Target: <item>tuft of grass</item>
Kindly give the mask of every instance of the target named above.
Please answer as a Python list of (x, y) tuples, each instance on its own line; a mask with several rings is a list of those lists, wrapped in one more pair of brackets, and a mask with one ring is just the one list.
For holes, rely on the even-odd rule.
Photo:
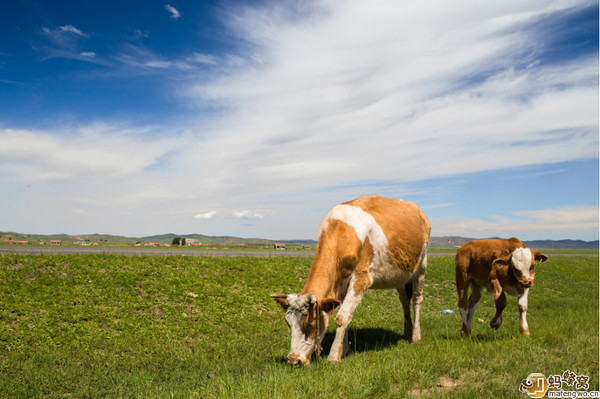
[[(310, 257), (286, 258), (90, 255), (7, 255), (0, 255), (0, 397), (31, 398), (77, 397), (96, 398), (281, 398), (296, 397), (315, 398), (478, 397), (484, 396), (526, 397), (518, 391), (519, 383), (531, 373), (561, 374), (567, 369), (590, 378), (590, 390), (598, 390), (598, 257), (554, 257), (539, 267), (535, 285), (530, 292), (528, 319), (532, 337), (524, 339), (519, 332), (516, 298), (509, 297), (502, 327), (495, 332), (488, 324), (494, 313), (493, 299), (484, 296), (475, 315), (472, 338), (460, 339), (460, 316), (456, 308), (453, 256), (432, 257), (429, 261), (422, 318), (423, 342), (414, 346), (402, 338), (403, 314), (395, 291), (369, 291), (354, 316), (350, 331), (350, 352), (338, 366), (319, 361), (306, 368), (290, 368), (285, 363), (290, 337), (280, 309), (267, 295), (276, 291), (300, 291), (310, 268)], [(325, 357), (335, 329), (332, 325), (325, 340)], [(442, 309), (454, 309), (454, 314), (441, 314)]]

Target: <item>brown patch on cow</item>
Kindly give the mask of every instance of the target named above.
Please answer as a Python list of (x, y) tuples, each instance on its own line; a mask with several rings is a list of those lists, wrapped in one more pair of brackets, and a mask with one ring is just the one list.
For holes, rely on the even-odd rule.
[(314, 293), (318, 298), (333, 297), (337, 297), (335, 290), (338, 281), (349, 277), (356, 269), (359, 262), (359, 258), (361, 250), (361, 242), (354, 229), (342, 221), (336, 220), (330, 220), (327, 228), (321, 235), (317, 249), (307, 281), (301, 294), (308, 293)]
[(368, 237), (367, 237), (360, 251), (356, 270), (354, 276), (354, 287), (355, 295), (360, 295), (370, 286), (372, 282), (370, 274), (369, 267), (373, 259), (373, 248)]

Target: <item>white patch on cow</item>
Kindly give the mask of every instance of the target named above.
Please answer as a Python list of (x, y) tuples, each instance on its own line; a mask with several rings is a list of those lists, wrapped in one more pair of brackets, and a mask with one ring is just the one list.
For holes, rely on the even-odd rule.
[(367, 213), (359, 207), (346, 204), (342, 204), (334, 207), (327, 215), (322, 222), (319, 231), (319, 235), (328, 229), (329, 220), (339, 220), (347, 224), (354, 229), (360, 241), (363, 245), (367, 236), (374, 248), (387, 248), (388, 241), (382, 229), (371, 214)]
[(529, 288), (525, 288), (523, 294), (518, 299), (518, 304), (519, 306), (525, 308), (523, 309), (527, 309), (528, 305), (528, 294)]
[(512, 262), (513, 266), (517, 269), (528, 279), (530, 278), (530, 273), (529, 271), (532, 264), (533, 254), (529, 248), (518, 248), (513, 251), (512, 256)]
[(389, 262), (388, 251), (388, 240), (383, 230), (371, 214), (356, 206), (346, 204), (342, 204), (334, 207), (327, 215), (322, 222), (319, 231), (319, 235), (326, 231), (329, 226), (329, 220), (338, 220), (343, 222), (354, 229), (354, 231), (363, 245), (367, 237), (373, 248), (373, 260), (369, 267), (372, 286), (372, 288), (392, 288), (400, 286), (406, 283), (410, 276)]

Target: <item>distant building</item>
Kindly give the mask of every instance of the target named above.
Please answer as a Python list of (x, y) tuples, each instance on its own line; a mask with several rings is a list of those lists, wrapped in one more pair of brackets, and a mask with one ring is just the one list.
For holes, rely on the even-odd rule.
[(274, 245), (274, 249), (277, 250), (286, 250), (286, 248), (285, 244), (281, 243), (275, 243)]
[(311, 246), (306, 244), (304, 246), (303, 244), (303, 249), (311, 249)]
[(51, 240), (50, 243), (52, 245), (61, 245), (61, 241), (59, 240)]

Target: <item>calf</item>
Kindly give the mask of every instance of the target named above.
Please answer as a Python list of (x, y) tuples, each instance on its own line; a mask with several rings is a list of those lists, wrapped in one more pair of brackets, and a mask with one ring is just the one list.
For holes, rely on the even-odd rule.
[[(348, 348), (347, 329), (355, 310), (361, 301), (367, 288), (394, 288), (398, 291), (404, 314), (404, 335), (415, 343), (421, 340), (420, 316), (424, 275), (427, 263), (426, 256), (431, 227), (427, 218), (414, 203), (376, 196), (368, 196), (335, 206), (320, 223), (318, 247), (304, 289), (298, 294), (279, 293), (271, 295), (286, 311), (286, 320), (291, 330), (291, 348), (287, 358), (290, 364), (309, 364), (313, 352), (319, 349), (326, 330), (330, 313), (339, 306), (339, 310), (335, 319), (337, 330), (328, 358), (330, 362), (338, 363)], [(410, 301), (412, 296), (414, 311), (414, 328), (411, 319)]]
[[(526, 318), (529, 288), (534, 284), (536, 261), (544, 262), (549, 258), (544, 254), (528, 249), (517, 237), (503, 240), (497, 239), (477, 240), (466, 243), (457, 250), (456, 257), (456, 285), (458, 293), (458, 306), (463, 319), (461, 334), (465, 338), (471, 333), (471, 322), (484, 288), (493, 295), (497, 312), (490, 323), (491, 328), (498, 329), (502, 322), (501, 314), (506, 305), (506, 299), (505, 292), (513, 296), (517, 296), (520, 315), (520, 330), (525, 336), (529, 336), (529, 330)], [(472, 293), (468, 299), (468, 293), (469, 289)]]

